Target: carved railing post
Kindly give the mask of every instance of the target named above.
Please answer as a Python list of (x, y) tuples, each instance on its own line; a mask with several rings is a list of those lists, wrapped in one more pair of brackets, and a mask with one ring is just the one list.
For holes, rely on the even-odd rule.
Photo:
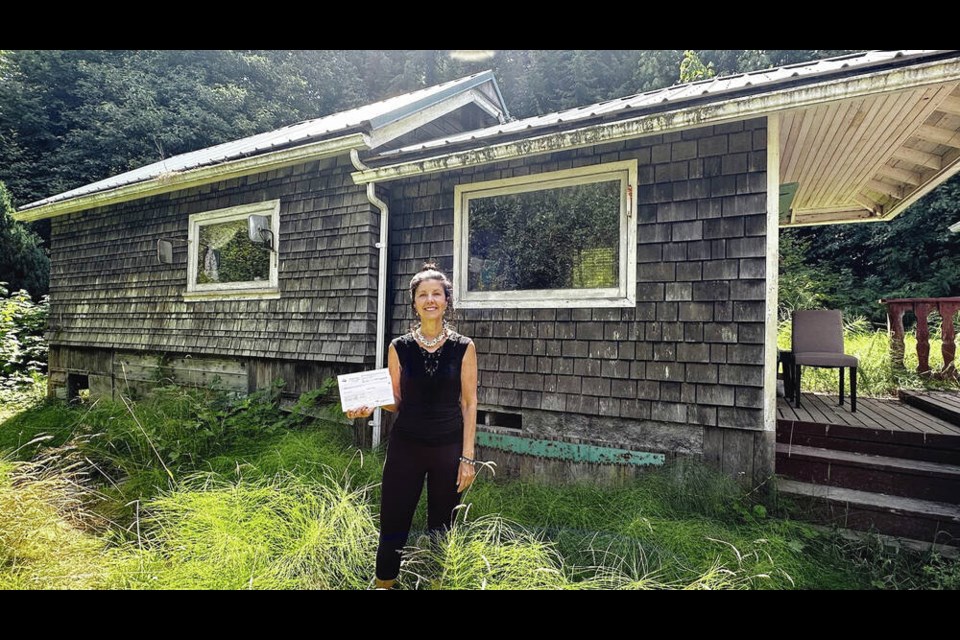
[(899, 371), (905, 369), (904, 360), (905, 350), (904, 341), (903, 315), (906, 309), (902, 303), (899, 304), (893, 301), (887, 301), (886, 303), (888, 310), (888, 332), (890, 336), (890, 354), (891, 366), (894, 371)]
[(916, 330), (918, 363), (917, 372), (921, 375), (926, 375), (930, 373), (929, 358), (930, 349), (929, 340), (929, 330), (928, 319), (931, 309), (934, 305), (924, 302), (916, 302), (914, 305), (914, 310), (917, 320), (917, 326)]
[[(933, 375), (939, 378), (957, 378), (957, 371), (955, 361), (956, 350), (955, 339), (954, 317), (960, 309), (960, 296), (949, 298), (918, 298), (887, 300), (879, 301), (887, 307), (891, 365), (894, 370), (904, 370), (904, 337), (903, 316), (906, 311), (912, 311), (917, 319), (916, 333), (917, 337), (918, 372), (922, 375)], [(928, 316), (935, 309), (941, 318), (941, 326), (942, 352), (944, 364), (941, 370), (932, 374), (929, 362), (930, 345)]]
[(955, 344), (955, 339), (954, 318), (958, 310), (960, 310), (960, 304), (943, 302), (939, 306), (939, 310), (942, 320), (941, 329), (942, 345), (941, 349), (944, 363), (943, 368), (943, 376), (946, 378), (954, 378), (958, 375), (954, 362), (956, 349)]

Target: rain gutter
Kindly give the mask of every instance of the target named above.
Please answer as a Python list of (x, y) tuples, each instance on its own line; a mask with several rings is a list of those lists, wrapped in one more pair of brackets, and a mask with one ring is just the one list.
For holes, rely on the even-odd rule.
[[(366, 196), (368, 200), (380, 213), (380, 231), (379, 240), (374, 246), (379, 250), (378, 271), (375, 368), (380, 369), (385, 367), (386, 299), (387, 275), (387, 241), (389, 222), (389, 212), (387, 203), (377, 197), (375, 191), (376, 185), (372, 181), (366, 183)], [(376, 447), (380, 444), (383, 409), (379, 407), (375, 409), (371, 424), (373, 428), (372, 441), (372, 446)], [(361, 162), (357, 149), (350, 149), (350, 158), (355, 168), (359, 171), (369, 171), (368, 167)]]

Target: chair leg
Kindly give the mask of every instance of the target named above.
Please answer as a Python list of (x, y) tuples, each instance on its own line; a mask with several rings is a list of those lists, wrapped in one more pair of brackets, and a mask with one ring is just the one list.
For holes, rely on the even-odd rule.
[(839, 371), (839, 406), (843, 406), (844, 396), (844, 368), (840, 366)]
[(801, 404), (801, 365), (795, 365), (794, 369), (794, 373), (795, 406), (799, 408)]
[(788, 399), (795, 399), (794, 382), (794, 365), (785, 361), (783, 365), (784, 369), (784, 376), (785, 394)]
[(850, 367), (850, 385), (851, 407), (852, 412), (856, 412), (856, 405), (857, 373), (857, 367)]

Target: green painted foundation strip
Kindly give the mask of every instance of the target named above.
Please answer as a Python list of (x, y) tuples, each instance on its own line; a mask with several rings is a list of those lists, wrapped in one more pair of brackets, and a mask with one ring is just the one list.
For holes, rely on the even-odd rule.
[(476, 435), (478, 445), (525, 455), (580, 462), (633, 465), (631, 466), (663, 465), (665, 460), (664, 454), (645, 452), (583, 444), (578, 444), (549, 440), (540, 440), (480, 431)]

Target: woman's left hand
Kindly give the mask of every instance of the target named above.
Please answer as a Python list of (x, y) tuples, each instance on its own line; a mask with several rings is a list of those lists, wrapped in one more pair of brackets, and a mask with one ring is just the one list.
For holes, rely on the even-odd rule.
[(473, 482), (476, 476), (476, 470), (474, 465), (461, 461), (459, 465), (458, 478), (458, 493), (464, 492)]
[(349, 410), (344, 411), (348, 419), (353, 420), (361, 418), (367, 418), (371, 416), (374, 410), (374, 407), (363, 406), (355, 409)]

